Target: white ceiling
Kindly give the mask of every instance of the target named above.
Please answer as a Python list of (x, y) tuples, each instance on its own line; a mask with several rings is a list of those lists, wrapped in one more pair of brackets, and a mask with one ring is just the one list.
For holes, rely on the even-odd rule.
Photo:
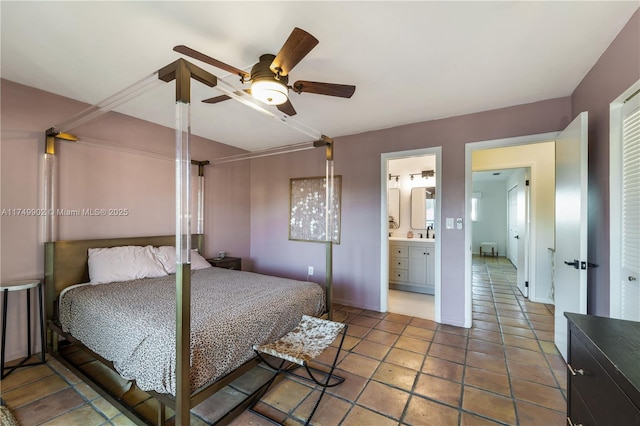
[[(314, 35), (321, 43), (290, 72), (291, 82), (299, 79), (357, 85), (356, 93), (350, 100), (310, 94), (290, 95), (298, 114), (295, 119), (331, 137), (340, 136), (570, 95), (640, 4), (637, 0), (620, 2), (607, 1), (531, 2), (382, 2), (229, 2), (129, 1), (107, 2), (19, 2), (0, 1), (1, 23), (1, 77), (91, 104), (95, 104), (182, 56), (171, 49), (181, 43), (237, 67), (248, 71), (262, 53), (276, 53), (296, 25)], [(311, 140), (307, 135), (299, 134), (233, 100), (209, 106), (198, 101), (219, 94), (218, 90), (195, 85), (192, 100), (192, 133), (252, 151)], [(116, 110), (167, 126), (173, 126), (173, 88), (165, 84), (135, 101)], [(215, 68), (195, 62), (232, 85), (240, 85), (236, 77)]]

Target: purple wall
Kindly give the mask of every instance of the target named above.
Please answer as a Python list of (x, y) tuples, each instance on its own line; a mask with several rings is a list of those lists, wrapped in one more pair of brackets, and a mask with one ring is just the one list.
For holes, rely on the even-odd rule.
[[(128, 208), (129, 214), (123, 217), (67, 216), (59, 218), (58, 239), (75, 239), (174, 234), (175, 230), (174, 130), (115, 113), (108, 113), (77, 132), (86, 140), (94, 139), (135, 149), (120, 150), (70, 142), (60, 143), (58, 150), (58, 182), (59, 208), (70, 209), (97, 208)], [(44, 153), (45, 130), (86, 108), (85, 104), (1, 79), (1, 177), (1, 209), (36, 209), (40, 207), (42, 158)], [(234, 256), (249, 258), (250, 252), (249, 236), (250, 210), (248, 161), (205, 167), (205, 255), (212, 255), (223, 250)], [(44, 277), (44, 257), (42, 223), (38, 217), (4, 215), (0, 219), (0, 279), (4, 282), (15, 279)], [(26, 352), (24, 309), (24, 292), (18, 292), (8, 311), (7, 359), (17, 358)], [(219, 157), (244, 152), (239, 149), (193, 136), (192, 141), (192, 158), (199, 160), (212, 160)]]
[(637, 11), (572, 94), (572, 115), (575, 116), (583, 111), (589, 111), (589, 210), (588, 243), (589, 261), (600, 266), (589, 270), (588, 281), (588, 313), (603, 316), (609, 316), (610, 301), (609, 226), (610, 222), (609, 211), (609, 159), (610, 103), (619, 96), (634, 83), (640, 79), (640, 11)]
[[(438, 146), (442, 146), (442, 217), (464, 217), (465, 187), (465, 143), (562, 130), (570, 122), (571, 106), (568, 97), (473, 114), (337, 138), (335, 142), (335, 173), (342, 176), (342, 224), (341, 244), (334, 248), (334, 292), (336, 301), (363, 308), (377, 310), (380, 306), (380, 169), (382, 153)], [(263, 158), (252, 161), (251, 203), (252, 207), (251, 232), (251, 254), (256, 271), (299, 277), (305, 277), (308, 265), (316, 267), (316, 280), (324, 280), (324, 248), (320, 244), (288, 241), (289, 178), (324, 175), (324, 149), (281, 156)], [(464, 231), (446, 230), (442, 227), (442, 320), (446, 323), (460, 325), (464, 324)]]

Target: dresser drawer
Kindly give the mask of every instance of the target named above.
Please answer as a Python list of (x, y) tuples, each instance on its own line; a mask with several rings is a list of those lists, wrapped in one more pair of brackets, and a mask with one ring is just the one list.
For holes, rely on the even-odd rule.
[(407, 258), (408, 256), (408, 247), (404, 246), (392, 246), (391, 249), (391, 253), (390, 253), (393, 257), (400, 258)]
[(405, 269), (405, 271), (408, 267), (408, 259), (404, 258), (402, 258), (394, 257), (391, 262), (390, 267), (394, 269)]
[(571, 387), (569, 396), (571, 403), (571, 409), (567, 419), (567, 426), (597, 426), (597, 422), (592, 417), (586, 404), (580, 395), (574, 387)]
[(406, 282), (407, 280), (407, 270), (396, 269), (392, 269), (391, 272), (390, 276), (390, 280), (395, 281), (399, 281)]
[[(640, 424), (640, 412), (636, 406), (618, 386), (591, 353), (592, 345), (584, 342), (573, 333), (570, 334), (570, 363), (575, 375), (569, 371), (569, 378), (572, 395), (577, 392), (593, 417), (599, 425), (623, 425)], [(578, 419), (579, 404), (575, 408), (573, 398), (571, 398), (571, 405), (569, 409), (569, 416), (575, 424), (588, 424), (588, 419)]]

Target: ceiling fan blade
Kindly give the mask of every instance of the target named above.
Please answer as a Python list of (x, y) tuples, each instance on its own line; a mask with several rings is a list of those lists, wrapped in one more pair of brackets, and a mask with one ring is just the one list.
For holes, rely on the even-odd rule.
[(220, 61), (210, 57), (202, 53), (183, 45), (178, 45), (172, 49), (177, 52), (191, 57), (198, 60), (229, 72), (233, 74), (238, 75), (244, 78), (249, 79), (251, 75), (249, 73)]
[(279, 70), (280, 75), (285, 76), (320, 42), (314, 36), (303, 30), (296, 27), (289, 36), (271, 64), (270, 69), (277, 74)]
[[(203, 103), (215, 104), (226, 100), (231, 99), (231, 97), (223, 94), (218, 96), (202, 100)], [(251, 94), (251, 90), (249, 89), (244, 89), (243, 91), (249, 94)], [(234, 92), (236, 95), (240, 95), (241, 93), (240, 91), (236, 91)]]
[(328, 83), (305, 81), (296, 81), (292, 87), (295, 92), (300, 93), (304, 92), (338, 97), (349, 98), (352, 96), (355, 91), (356, 87), (352, 85), (348, 85)]
[(231, 99), (228, 95), (220, 95), (218, 96), (202, 100), (203, 103), (207, 103), (212, 104), (218, 103), (226, 100)]
[(277, 105), (277, 109), (286, 114), (289, 116), (293, 116), (297, 114), (297, 113), (290, 101), (291, 100), (287, 100), (284, 104)]

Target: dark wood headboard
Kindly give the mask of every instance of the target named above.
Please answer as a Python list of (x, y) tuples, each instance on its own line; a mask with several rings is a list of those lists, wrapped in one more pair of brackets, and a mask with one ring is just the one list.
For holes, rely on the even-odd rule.
[[(175, 245), (175, 235), (163, 236), (137, 237), (103, 239), (45, 242), (45, 282), (47, 319), (52, 319), (54, 304), (62, 290), (74, 284), (89, 282), (88, 259), (88, 249), (133, 245), (142, 246), (150, 245), (155, 246), (170, 246)], [(192, 248), (196, 248), (203, 254), (204, 234), (191, 234)]]

